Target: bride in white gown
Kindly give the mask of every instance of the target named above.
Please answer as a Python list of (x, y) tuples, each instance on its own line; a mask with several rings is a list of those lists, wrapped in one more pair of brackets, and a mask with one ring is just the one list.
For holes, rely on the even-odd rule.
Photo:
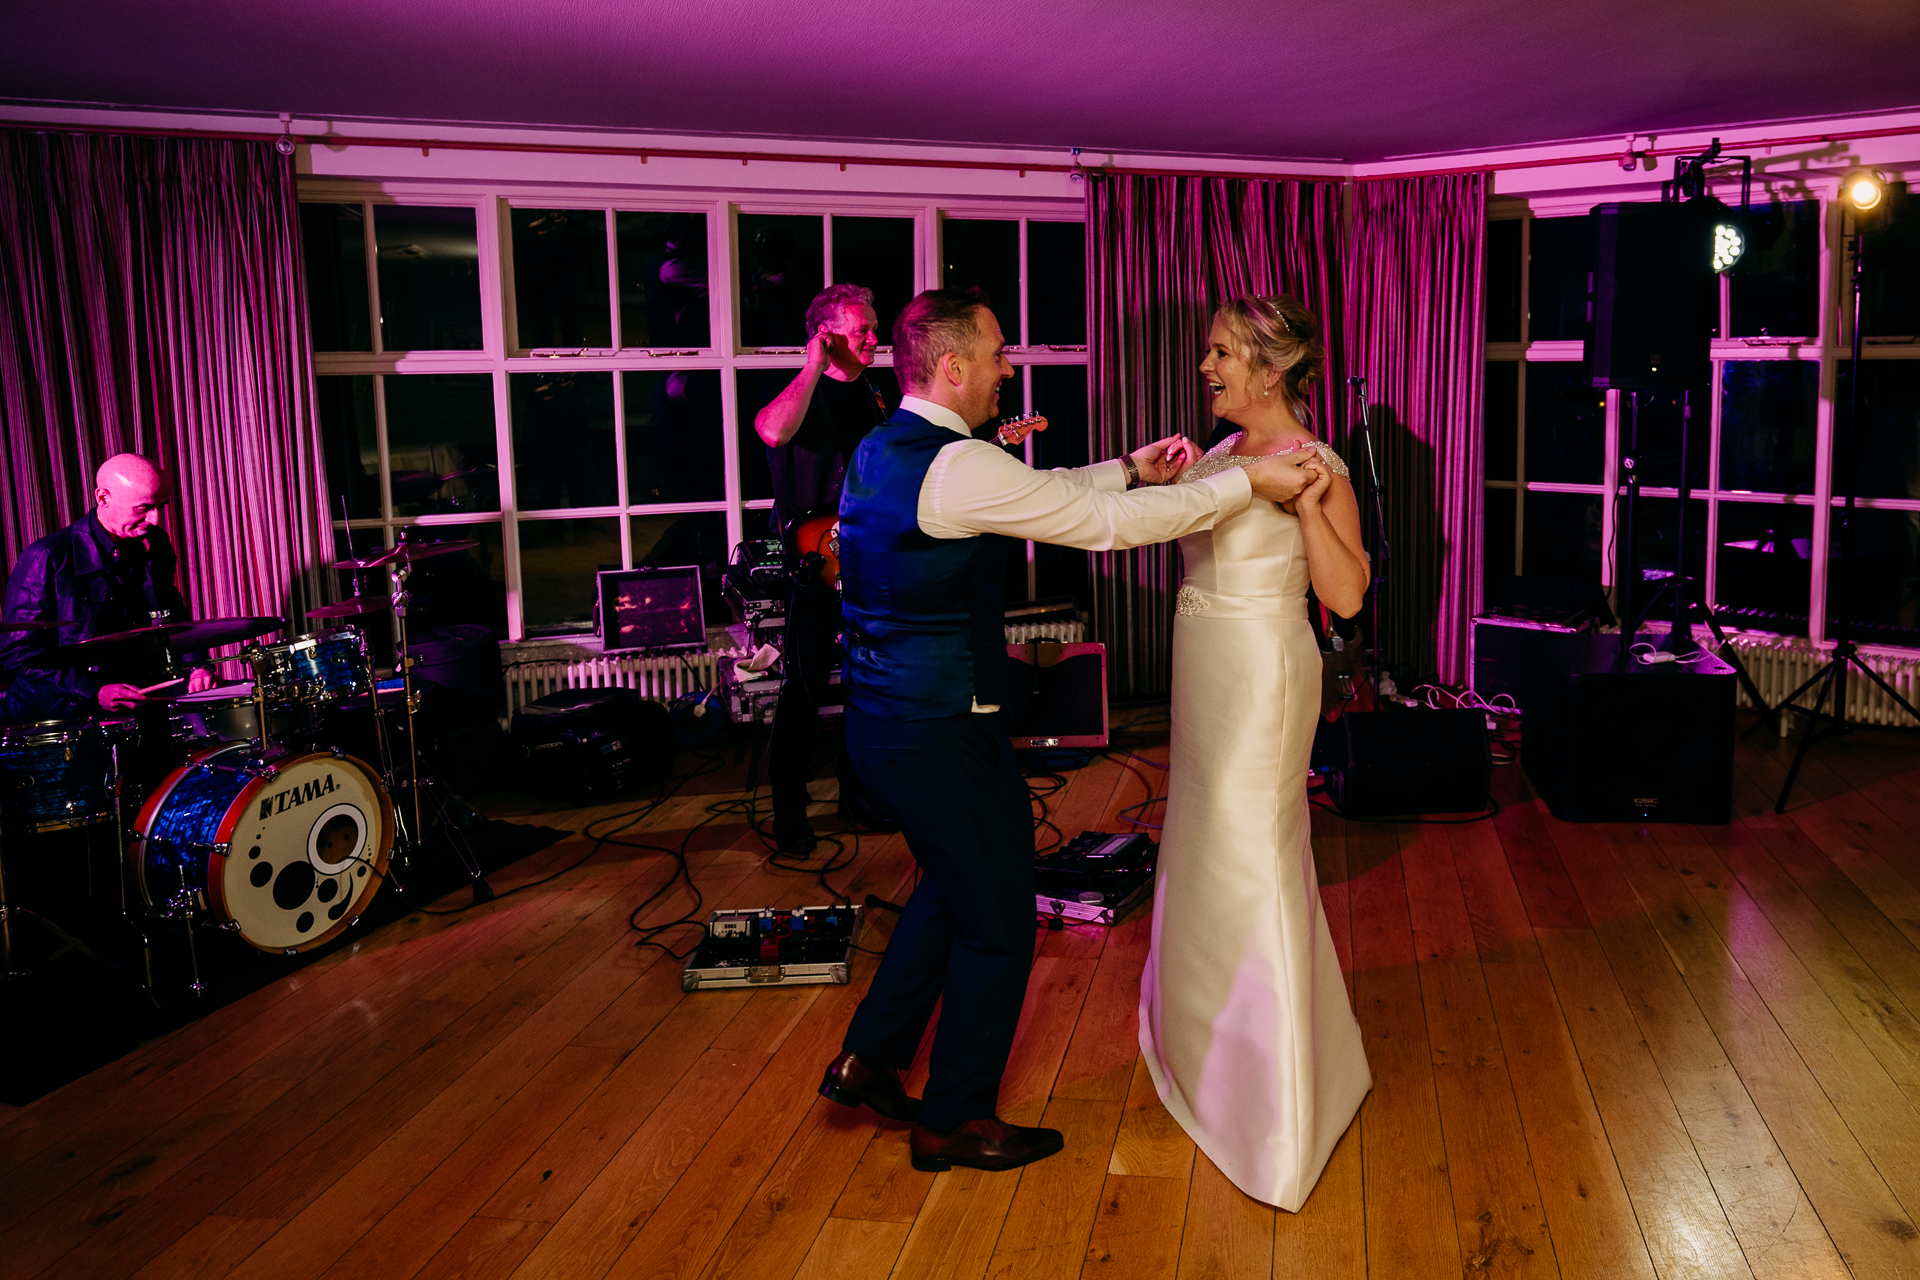
[(1306, 779), (1320, 703), (1321, 661), (1303, 599), (1310, 581), (1323, 604), (1346, 617), (1358, 612), (1368, 578), (1356, 500), (1341, 460), (1301, 423), (1306, 389), (1325, 361), (1317, 320), (1290, 298), (1240, 298), (1217, 312), (1203, 365), (1215, 415), (1241, 428), (1189, 469), (1182, 481), (1277, 453), (1295, 453), (1313, 481), (1288, 508), (1257, 500), (1240, 514), (1180, 540), (1185, 567), (1174, 629), (1169, 783), (1149, 953), (1141, 980), (1140, 1045), (1161, 1100), (1203, 1152), (1248, 1196), (1293, 1212), (1302, 1206), (1372, 1082), (1322, 905), (1310, 845)]

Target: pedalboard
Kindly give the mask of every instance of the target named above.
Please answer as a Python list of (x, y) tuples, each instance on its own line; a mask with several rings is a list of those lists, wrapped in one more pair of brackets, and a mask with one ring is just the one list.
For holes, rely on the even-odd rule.
[(853, 952), (861, 931), (862, 909), (858, 906), (819, 906), (798, 908), (758, 908), (714, 911), (707, 922), (705, 936), (684, 963), (682, 991), (785, 985), (846, 984), (849, 980)]
[(1035, 860), (1036, 911), (1071, 922), (1111, 925), (1151, 892), (1159, 849), (1144, 833), (1085, 832)]

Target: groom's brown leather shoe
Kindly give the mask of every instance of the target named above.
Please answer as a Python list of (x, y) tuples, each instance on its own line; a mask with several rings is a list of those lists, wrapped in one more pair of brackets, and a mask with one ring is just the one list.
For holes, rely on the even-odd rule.
[(829, 1066), (819, 1090), (821, 1095), (844, 1105), (856, 1107), (865, 1104), (886, 1118), (911, 1122), (919, 1112), (920, 1100), (906, 1094), (897, 1069), (868, 1064), (851, 1051), (845, 1051)]
[(910, 1131), (911, 1163), (916, 1170), (939, 1173), (956, 1165), (989, 1171), (1001, 1171), (1016, 1168), (1061, 1151), (1065, 1143), (1061, 1132), (1045, 1128), (1012, 1126), (996, 1118), (968, 1121), (949, 1133), (939, 1133), (915, 1122)]

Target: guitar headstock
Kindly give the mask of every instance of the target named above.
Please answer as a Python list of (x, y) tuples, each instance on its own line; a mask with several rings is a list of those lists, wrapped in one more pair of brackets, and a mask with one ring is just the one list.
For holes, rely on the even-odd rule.
[(1021, 444), (1033, 431), (1046, 429), (1047, 420), (1043, 414), (1032, 413), (1003, 419), (996, 428), (995, 439), (1000, 445), (1013, 446)]

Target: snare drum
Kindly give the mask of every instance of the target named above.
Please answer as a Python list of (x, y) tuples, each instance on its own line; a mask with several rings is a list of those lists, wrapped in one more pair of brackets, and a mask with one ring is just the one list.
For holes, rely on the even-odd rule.
[(362, 633), (354, 627), (343, 627), (332, 631), (299, 635), (282, 642), (248, 649), (242, 656), (252, 664), (270, 705), (294, 701), (322, 705), (364, 691), (366, 675)]
[[(214, 740), (242, 743), (260, 738), (259, 713), (252, 681), (216, 686), (198, 693), (182, 695), (174, 700), (170, 711), (175, 741), (186, 747), (201, 741)], [(309, 743), (316, 732), (318, 717), (314, 707), (299, 703), (276, 703), (270, 700), (267, 708), (268, 728), (275, 743)]]
[(167, 776), (135, 819), (130, 855), (148, 908), (164, 916), (194, 909), (234, 925), (243, 940), (264, 951), (308, 950), (336, 938), (362, 912), (382, 883), (395, 833), (391, 798), (372, 769), (352, 757), (318, 753), (285, 758), (268, 767), (239, 743), (206, 749)]
[(0, 785), (5, 787), (4, 803), (9, 813), (24, 820), (36, 833), (90, 825), (113, 819), (118, 778), (113, 749), (127, 749), (139, 742), (134, 721), (48, 720), (0, 727)]

